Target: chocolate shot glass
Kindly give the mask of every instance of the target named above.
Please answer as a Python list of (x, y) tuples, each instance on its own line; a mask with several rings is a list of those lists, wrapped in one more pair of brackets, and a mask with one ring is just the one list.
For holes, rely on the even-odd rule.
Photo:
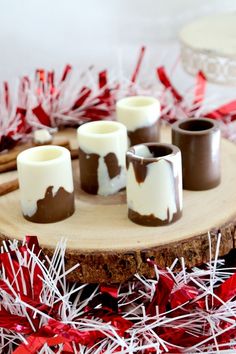
[(108, 121), (98, 121), (84, 124), (78, 128), (77, 132), (79, 147), (79, 156), (80, 174), (81, 188), (87, 193), (107, 196), (118, 192), (126, 186), (126, 170), (125, 163), (127, 148), (127, 131), (124, 125), (118, 122)]
[(183, 185), (184, 189), (197, 191), (210, 189), (219, 185), (221, 177), (220, 168), (220, 130), (219, 125), (215, 120), (203, 118), (199, 118), (195, 119), (192, 118), (176, 122), (172, 127), (172, 143), (177, 146), (178, 146), (182, 153)]
[(117, 121), (123, 123), (127, 128), (130, 146), (143, 143), (152, 142), (158, 142), (160, 138), (160, 104), (158, 100), (152, 97), (144, 96), (133, 96), (124, 98), (118, 101), (116, 105), (116, 111)]
[(69, 150), (59, 146), (45, 145), (28, 149), (20, 153), (17, 158), (17, 164), (20, 192), (21, 207), (23, 215), (27, 220), (38, 223), (50, 223), (62, 220), (72, 215), (75, 209), (74, 204), (74, 191), (72, 174), (71, 159)]
[(127, 162), (127, 193), (128, 215), (129, 219), (135, 223), (147, 226), (160, 226), (167, 225), (174, 222), (180, 218), (182, 214), (182, 177), (181, 154), (180, 150), (176, 146), (169, 144), (148, 143), (133, 146), (128, 151), (126, 156)]

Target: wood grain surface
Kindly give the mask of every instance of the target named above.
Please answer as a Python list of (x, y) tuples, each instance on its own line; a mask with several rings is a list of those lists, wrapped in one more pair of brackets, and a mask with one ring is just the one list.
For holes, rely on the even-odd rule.
[[(26, 221), (21, 214), (19, 199), (19, 190), (0, 197), (0, 235), (1, 239), (9, 238), (22, 240), (25, 235), (37, 235), (40, 243), (48, 254), (52, 254), (55, 245), (62, 238), (67, 239), (67, 249), (66, 260), (68, 268), (78, 262), (82, 265), (71, 276), (71, 280), (77, 280), (81, 282), (121, 282), (133, 276), (137, 271), (147, 276), (153, 276), (153, 269), (145, 262), (148, 257), (154, 258), (161, 267), (170, 266), (176, 257), (184, 257), (187, 266), (196, 265), (209, 260), (209, 246), (207, 234), (210, 230), (213, 254), (215, 249), (217, 240), (217, 232), (221, 230), (222, 238), (220, 250), (220, 256), (228, 253), (234, 246), (236, 218), (236, 146), (228, 141), (222, 139), (222, 183), (216, 188), (211, 190), (198, 192), (184, 191), (184, 208), (183, 217), (175, 223), (168, 226), (158, 227), (145, 227), (134, 224), (127, 217), (126, 195), (124, 191), (116, 195), (107, 197), (94, 196), (87, 194), (80, 189), (78, 160), (73, 161), (74, 182), (76, 193), (76, 211), (73, 216), (63, 221), (51, 224), (37, 224)], [(0, 184), (17, 178), (17, 172), (13, 171), (0, 174)], [(58, 134), (70, 139), (72, 149), (76, 147), (75, 131), (68, 130)], [(170, 142), (170, 132), (169, 128), (162, 128), (162, 141)]]

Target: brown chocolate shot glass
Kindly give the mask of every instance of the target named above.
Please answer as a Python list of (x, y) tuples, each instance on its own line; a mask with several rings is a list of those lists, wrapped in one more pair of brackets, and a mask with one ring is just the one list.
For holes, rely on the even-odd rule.
[(146, 226), (160, 226), (167, 225), (174, 222), (180, 218), (182, 214), (182, 177), (181, 154), (180, 150), (175, 146), (168, 144), (149, 143), (136, 145), (129, 149), (126, 156), (127, 162), (127, 193), (128, 215), (129, 219), (135, 223)]
[(117, 121), (123, 123), (127, 128), (130, 146), (143, 143), (154, 142), (158, 142), (160, 139), (160, 103), (157, 99), (153, 97), (143, 96), (133, 96), (124, 98), (118, 101), (116, 105), (116, 111)]
[(210, 189), (219, 185), (221, 177), (220, 168), (220, 131), (219, 124), (215, 120), (204, 118), (192, 118), (176, 122), (172, 127), (172, 143), (177, 146), (178, 146), (182, 153), (183, 185), (184, 189), (197, 191)]

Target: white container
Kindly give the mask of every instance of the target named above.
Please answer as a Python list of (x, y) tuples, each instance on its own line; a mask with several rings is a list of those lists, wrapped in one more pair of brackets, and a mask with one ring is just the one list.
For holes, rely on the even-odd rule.
[(20, 192), (21, 206), (24, 217), (30, 221), (41, 223), (46, 223), (55, 222), (66, 218), (73, 214), (74, 210), (74, 191), (72, 174), (71, 159), (69, 150), (59, 146), (45, 145), (28, 149), (20, 153), (17, 158), (17, 164)]
[(184, 69), (190, 74), (195, 76), (201, 70), (209, 81), (219, 84), (236, 85), (236, 13), (234, 12), (227, 13), (215, 14), (197, 19), (185, 25), (180, 31), (179, 36), (181, 51), (181, 58)]
[(143, 96), (133, 96), (124, 98), (118, 101), (116, 105), (116, 111), (117, 121), (123, 123), (127, 128), (129, 138), (131, 146), (142, 143), (153, 142), (158, 142), (160, 138), (160, 129), (159, 125), (160, 111), (160, 103), (157, 99), (153, 97)]
[(126, 154), (128, 146), (127, 145), (127, 131), (125, 126), (121, 123), (110, 121), (98, 121), (84, 124), (78, 128), (77, 132), (79, 147), (80, 178), (82, 189), (88, 193), (97, 194), (104, 196), (110, 195), (116, 193), (125, 187), (126, 183)]
[(176, 146), (169, 144), (156, 144), (150, 143), (137, 145), (130, 148), (127, 153), (127, 193), (128, 215), (129, 219), (138, 224), (149, 226), (160, 226), (167, 225), (179, 219), (182, 214), (182, 177), (181, 154), (180, 150)]

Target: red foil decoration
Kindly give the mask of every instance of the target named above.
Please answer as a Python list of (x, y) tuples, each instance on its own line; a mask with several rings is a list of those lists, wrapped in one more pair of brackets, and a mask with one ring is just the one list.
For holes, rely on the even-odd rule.
[[(46, 129), (63, 127), (68, 126), (77, 126), (86, 122), (95, 120), (114, 119), (115, 106), (117, 99), (125, 95), (130, 95), (143, 94), (142, 83), (137, 84), (137, 79), (140, 74), (146, 50), (144, 45), (140, 50), (137, 61), (129, 82), (125, 83), (118, 80), (109, 81), (108, 70), (103, 70), (97, 74), (97, 88), (86, 83), (80, 86), (80, 80), (78, 80), (78, 90), (71, 89), (70, 82), (73, 73), (73, 69), (71, 65), (66, 65), (61, 76), (57, 79), (54, 71), (47, 71), (44, 69), (36, 69), (34, 79), (26, 76), (20, 78), (18, 98), (15, 103), (8, 83), (4, 82), (2, 88), (2, 97), (3, 113), (0, 112), (0, 151), (12, 148), (17, 142), (27, 138), (31, 134), (34, 129), (46, 128)], [(198, 110), (200, 109), (205, 96), (207, 81), (203, 73), (199, 72), (196, 77), (196, 81), (193, 94), (193, 100), (187, 103), (185, 99), (185, 94), (181, 94), (171, 81), (164, 66), (160, 66), (156, 70), (158, 82), (165, 88), (159, 90), (159, 95), (162, 105), (162, 119), (171, 123), (178, 119), (195, 117), (199, 117)], [(215, 109), (201, 114), (203, 116), (219, 120), (226, 124), (234, 122), (236, 118), (236, 101), (234, 100)], [(149, 85), (149, 93), (145, 87), (145, 94), (153, 95), (152, 91), (156, 93), (156, 89), (151, 85)], [(71, 92), (73, 99), (69, 100), (68, 92)], [(167, 101), (170, 96), (173, 102)], [(83, 73), (80, 78), (84, 77)]]
[[(214, 347), (217, 336), (217, 345), (226, 350), (234, 348), (231, 339), (236, 337), (236, 274), (229, 275), (218, 285), (207, 285), (207, 276), (210, 282), (213, 281), (210, 270), (197, 270), (199, 279), (205, 279), (206, 292), (194, 284), (195, 273), (190, 271), (183, 276), (186, 282), (176, 280), (181, 276), (158, 268), (153, 261), (149, 261), (150, 266), (154, 267), (158, 276), (157, 280), (141, 278), (130, 283), (117, 285), (103, 284), (89, 288), (85, 292), (89, 298), (88, 303), (84, 305), (83, 311), (78, 312), (75, 318), (67, 323), (60, 316), (61, 301), (54, 301), (51, 306), (41, 302), (41, 294), (46, 280), (44, 271), (40, 264), (45, 265), (46, 259), (40, 247), (36, 236), (27, 236), (25, 244), (15, 249), (0, 253), (0, 270), (5, 279), (0, 279), (0, 292), (4, 294), (5, 300), (1, 302), (0, 315), (0, 327), (6, 331), (19, 334), (25, 338), (27, 343), (22, 342), (14, 349), (13, 354), (36, 354), (46, 345), (56, 353), (60, 345), (64, 353), (79, 353), (81, 346), (97, 350), (102, 345), (100, 353), (121, 353), (124, 348), (121, 344), (115, 345), (112, 350), (108, 349), (114, 339), (114, 345), (118, 337), (130, 345), (131, 336), (137, 348), (140, 341), (140, 349), (145, 338), (149, 338), (148, 342), (148, 348), (141, 350), (134, 348), (134, 353), (181, 353), (190, 348), (198, 348), (199, 344), (203, 343), (201, 348), (203, 352), (210, 346)], [(6, 294), (17, 302), (21, 300), (25, 306), (24, 312), (20, 315), (15, 314), (11, 308), (11, 304), (6, 302)], [(210, 316), (218, 329), (218, 333), (211, 335)], [(149, 301), (145, 293), (150, 295), (150, 288), (154, 289)], [(157, 350), (157, 338), (160, 339), (160, 351)], [(220, 278), (220, 270), (215, 269), (214, 273)], [(57, 282), (58, 291), (63, 283)], [(28, 262), (22, 266), (21, 258)], [(97, 324), (89, 328), (90, 321)], [(79, 323), (84, 323), (84, 327), (78, 327)], [(40, 262), (33, 261), (35, 256)], [(152, 333), (147, 329), (152, 326)], [(39, 320), (45, 315), (44, 321)], [(222, 305), (226, 309), (223, 313)], [(140, 304), (143, 309), (140, 313)], [(32, 266), (34, 270), (32, 279)], [(127, 314), (131, 311), (131, 316)]]
[(170, 90), (173, 96), (177, 102), (178, 102), (182, 101), (183, 98), (173, 85), (170, 80), (168, 76), (164, 67), (162, 66), (158, 68), (157, 69), (157, 75), (160, 81), (164, 86), (166, 89)]

